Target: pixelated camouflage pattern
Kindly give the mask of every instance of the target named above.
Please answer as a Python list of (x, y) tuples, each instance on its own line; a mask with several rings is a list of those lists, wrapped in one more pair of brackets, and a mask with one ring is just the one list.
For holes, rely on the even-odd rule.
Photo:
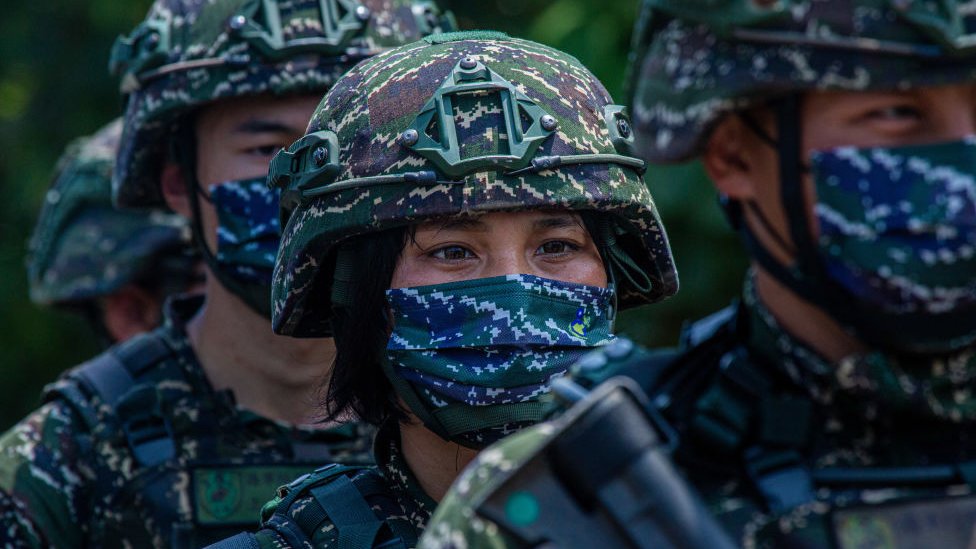
[(819, 225), (819, 243), (828, 273), (852, 295), (881, 309), (896, 313), (922, 313), (932, 317), (949, 311), (972, 310), (976, 301), (976, 177), (976, 138), (970, 137), (961, 141), (923, 146), (863, 149), (848, 147), (814, 154), (811, 166), (817, 194), (815, 212)]
[(745, 0), (645, 0), (635, 29), (628, 86), (641, 156), (652, 162), (682, 161), (700, 153), (707, 134), (723, 113), (746, 108), (789, 92), (820, 89), (861, 90), (901, 89), (914, 86), (976, 81), (976, 47), (963, 45), (976, 33), (976, 4), (971, 0), (830, 0), (783, 0), (772, 2)]
[[(975, 419), (972, 390), (976, 381), (976, 350), (971, 348), (947, 357), (921, 359), (887, 356), (877, 352), (850, 356), (833, 365), (785, 331), (757, 297), (753, 279), (748, 280), (744, 294), (751, 334), (738, 342), (752, 356), (775, 369), (765, 379), (781, 390), (804, 395), (814, 406), (809, 446), (802, 448), (802, 461), (814, 468), (851, 467), (895, 467), (961, 463), (971, 459), (976, 446), (965, 433), (972, 430)], [(678, 461), (723, 525), (739, 539), (743, 547), (766, 548), (789, 546), (818, 547), (834, 546), (834, 515), (841, 510), (878, 510), (897, 503), (941, 500), (958, 503), (973, 495), (973, 489), (961, 482), (912, 488), (883, 486), (817, 487), (815, 500), (778, 514), (770, 512), (758, 498), (745, 470), (730, 470), (723, 463), (736, 457), (718, 453), (708, 454), (701, 448)], [(929, 539), (936, 539), (930, 528), (959, 528), (936, 516), (916, 517), (915, 531), (928, 531)], [(969, 526), (976, 524), (976, 516), (969, 512)], [(899, 547), (898, 543), (881, 544), (876, 547)]]
[[(814, 469), (843, 467), (872, 468), (964, 463), (972, 459), (976, 444), (968, 435), (976, 419), (972, 406), (976, 349), (927, 361), (898, 358), (875, 353), (853, 355), (833, 365), (782, 329), (758, 298), (753, 278), (748, 278), (744, 292), (745, 316), (727, 315), (725, 323), (737, 322), (733, 337), (708, 357), (711, 362), (684, 363), (680, 366), (715, 373), (734, 355), (744, 353), (753, 363), (765, 365), (753, 386), (768, 384), (769, 394), (801, 398), (814, 406), (808, 425), (798, 421), (785, 424), (799, 432), (810, 431), (800, 446), (785, 446), (787, 450), (800, 452), (801, 463)], [(744, 444), (732, 452), (701, 443), (687, 431), (681, 430), (681, 446), (673, 457), (686, 478), (693, 484), (720, 523), (746, 549), (771, 549), (785, 547), (837, 547), (838, 539), (871, 541), (863, 546), (889, 549), (932, 546), (942, 540), (970, 539), (976, 520), (972, 488), (961, 481), (910, 487), (877, 485), (817, 486), (814, 500), (777, 513), (770, 511), (744, 467), (745, 453), (760, 441), (752, 430)], [(501, 474), (518, 467), (551, 436), (544, 423), (507, 438), (483, 451), (456, 480), (432, 517), (418, 547), (429, 549), (518, 548), (494, 522), (478, 516), (474, 509)], [(674, 425), (688, 427), (694, 411), (702, 407), (718, 380), (712, 377), (691, 391), (669, 386), (669, 395), (681, 394), (689, 400), (676, 404), (682, 415), (666, 417)], [(921, 502), (949, 506), (912, 515), (884, 513)], [(890, 379), (878, 379), (877, 373), (896, 372)], [(753, 417), (750, 429), (759, 429)]]
[[(507, 175), (497, 165), (462, 177), (463, 183), (422, 185), (407, 183), (355, 187), (309, 199), (297, 207), (286, 226), (276, 268), (273, 292), (273, 327), (277, 333), (309, 338), (328, 333), (331, 273), (319, 270), (332, 265), (335, 245), (349, 237), (448, 216), (534, 209), (592, 210), (609, 213), (627, 232), (620, 237), (651, 281), (651, 291), (644, 293), (625, 286), (618, 288), (621, 308), (663, 299), (677, 291), (677, 278), (667, 238), (648, 189), (636, 171), (613, 163), (567, 165), (535, 174)], [(498, 35), (460, 33), (409, 45), (374, 57), (351, 70), (330, 90), (313, 116), (307, 133), (328, 130), (337, 133), (339, 145), (337, 183), (353, 178), (439, 169), (430, 160), (400, 143), (399, 136), (413, 124), (421, 110), (467, 55), (511, 83), (558, 122), (555, 132), (541, 143), (535, 155), (616, 154), (602, 110), (613, 102), (599, 81), (574, 58), (540, 44)], [(454, 122), (461, 146), (477, 151), (496, 150), (488, 144), (498, 137), (496, 105), (486, 97), (469, 97), (458, 104)]]
[[(394, 328), (388, 343), (386, 357), (393, 379), (404, 379), (428, 412), (445, 411), (455, 419), (485, 416), (485, 407), (534, 402), (547, 393), (552, 379), (563, 374), (588, 350), (612, 341), (613, 289), (569, 283), (521, 274), (434, 285), (387, 290)], [(443, 437), (461, 441), (470, 447), (481, 448), (530, 424), (535, 421), (508, 421), (500, 424), (482, 419), (459, 432), (442, 424), (429, 426)], [(395, 382), (397, 391), (409, 390)]]
[[(156, 0), (145, 21), (166, 30), (162, 33), (147, 33), (127, 60), (123, 54), (117, 70), (121, 79), (121, 91), (126, 97), (125, 126), (114, 179), (114, 197), (117, 204), (127, 207), (163, 205), (158, 183), (161, 164), (166, 154), (167, 134), (179, 120), (198, 107), (222, 99), (264, 94), (323, 93), (349, 68), (360, 60), (388, 48), (411, 42), (430, 33), (452, 28), (449, 20), (443, 17), (432, 2), (413, 0), (362, 0), (340, 3), (345, 6), (362, 5), (370, 14), (365, 30), (356, 35), (344, 48), (290, 51), (280, 57), (270, 57), (236, 33), (231, 23), (233, 16), (246, 15), (246, 21), (268, 26), (259, 0)], [(278, 8), (283, 39), (297, 41), (324, 36), (318, 0), (267, 0), (268, 4)]]
[[(551, 376), (561, 374), (586, 349), (611, 341), (612, 289), (558, 282), (530, 275), (517, 274), (450, 284), (393, 289), (387, 291), (394, 327), (387, 347), (389, 359), (398, 364), (397, 357), (420, 354), (425, 356), (425, 360), (409, 361), (419, 369), (401, 372), (407, 378), (425, 379), (451, 373), (451, 378), (440, 389), (441, 394), (474, 406), (524, 401), (539, 396), (540, 371), (548, 371)], [(556, 324), (565, 319), (565, 325)]]
[[(159, 466), (140, 466), (126, 439), (117, 414), (97, 396), (85, 395), (85, 414), (94, 414), (94, 429), (75, 406), (60, 397), (43, 405), (0, 437), (0, 547), (178, 547), (174, 525), (191, 538), (182, 541), (195, 547), (235, 533), (248, 525), (217, 526), (206, 531), (193, 522), (203, 512), (193, 491), (204, 468), (263, 465), (266, 471), (281, 467), (295, 476), (295, 465), (318, 463), (322, 456), (304, 459), (297, 455), (296, 446), (327, 445), (333, 460), (348, 463), (372, 463), (370, 448), (373, 430), (360, 424), (348, 424), (330, 431), (278, 423), (237, 407), (229, 392), (217, 392), (211, 387), (185, 333), (185, 323), (203, 305), (202, 297), (176, 301), (166, 312), (166, 324), (157, 330), (172, 351), (146, 367), (149, 378), (141, 381), (155, 386), (160, 408), (166, 411), (176, 448), (176, 456)], [(207, 499), (220, 511), (246, 516), (257, 528), (258, 508), (248, 506), (249, 499), (232, 500), (227, 492), (216, 492)], [(54, 390), (71, 390), (71, 383), (65, 377), (53, 386)], [(271, 493), (259, 494), (264, 502)], [(241, 486), (238, 495), (248, 490)]]
[(160, 262), (172, 258), (166, 265), (185, 268), (185, 280), (190, 279), (193, 262), (189, 254), (189, 229), (180, 217), (157, 210), (135, 212), (114, 210), (111, 201), (111, 175), (122, 126), (118, 118), (91, 136), (73, 141), (59, 161), (52, 184), (46, 195), (29, 247), (27, 267), (31, 301), (44, 305), (76, 304), (108, 295), (160, 267)]
[(437, 507), (417, 545), (418, 549), (512, 549), (520, 546), (493, 521), (479, 514), (475, 510), (477, 504), (485, 499), (510, 472), (521, 467), (556, 434), (555, 424), (548, 422), (535, 425), (504, 439), (480, 452), (458, 477)]
[[(377, 466), (353, 476), (353, 483), (361, 493), (367, 494), (366, 501), (378, 518), (387, 524), (395, 535), (399, 535), (409, 548), (416, 544), (411, 541), (419, 538), (437, 504), (422, 488), (407, 463), (401, 447), (399, 426), (396, 421), (389, 421), (380, 427), (375, 439), (374, 450)], [(294, 500), (287, 509), (277, 509), (293, 519), (296, 527), (311, 538), (307, 546), (319, 549), (348, 549), (348, 545), (339, 544), (339, 532), (329, 517), (317, 512), (317, 505), (310, 505), (316, 496), (309, 494)], [(294, 547), (276, 531), (266, 528), (257, 532), (254, 537), (260, 549), (281, 549)], [(279, 493), (263, 514), (266, 521), (281, 502), (283, 493)], [(376, 487), (365, 488), (378, 481), (382, 487), (383, 497), (376, 497)], [(299, 525), (314, 525), (314, 531)], [(300, 481), (293, 487), (300, 490), (302, 486)]]
[(269, 190), (263, 177), (252, 180), (228, 182), (210, 187), (210, 195), (218, 216), (216, 260), (239, 280), (270, 285), (272, 270), (280, 241), (281, 230), (278, 213), (279, 205), (279, 193), (275, 190)]

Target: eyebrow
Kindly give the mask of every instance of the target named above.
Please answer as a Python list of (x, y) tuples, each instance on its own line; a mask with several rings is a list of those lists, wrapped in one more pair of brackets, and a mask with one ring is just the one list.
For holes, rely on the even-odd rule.
[(479, 218), (463, 218), (446, 220), (437, 227), (437, 232), (448, 230), (465, 230), (481, 232), (488, 232), (488, 226)]
[[(296, 132), (297, 130), (283, 123), (271, 120), (250, 118), (233, 128), (235, 133), (257, 134), (266, 133), (291, 134)], [(304, 127), (301, 132), (304, 133)]]
[(558, 214), (536, 220), (533, 224), (535, 228), (540, 229), (565, 228), (575, 226), (582, 228), (582, 222), (570, 214)]

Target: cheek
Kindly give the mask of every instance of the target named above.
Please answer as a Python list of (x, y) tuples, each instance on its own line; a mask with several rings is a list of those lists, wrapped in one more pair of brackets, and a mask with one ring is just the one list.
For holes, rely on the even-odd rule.
[(576, 271), (573, 273), (576, 279), (570, 281), (591, 286), (606, 287), (608, 282), (605, 266), (603, 264), (598, 255), (594, 257), (590, 257), (585, 261), (574, 263)]
[(532, 273), (546, 278), (591, 286), (604, 287), (608, 286), (608, 280), (605, 267), (595, 247), (591, 250), (581, 253), (571, 261), (561, 265), (552, 266), (546, 265), (536, 273)]
[(242, 153), (237, 153), (218, 147), (201, 147), (201, 151), (209, 148), (208, 156), (202, 157), (198, 164), (198, 180), (202, 188), (206, 190), (212, 185), (231, 181), (248, 179), (265, 176), (268, 170), (269, 161), (266, 157)]
[(404, 254), (399, 260), (393, 274), (391, 281), (391, 288), (402, 288), (437, 284), (456, 281), (458, 277), (440, 270), (418, 257)]

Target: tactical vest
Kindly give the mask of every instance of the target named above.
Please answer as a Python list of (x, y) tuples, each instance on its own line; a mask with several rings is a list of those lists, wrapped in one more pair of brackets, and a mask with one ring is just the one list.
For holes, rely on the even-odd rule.
[[(383, 521), (384, 511), (399, 508), (395, 498), (388, 488), (386, 481), (375, 468), (345, 466), (333, 464), (315, 470), (296, 479), (279, 490), (277, 498), (262, 509), (262, 534), (275, 537), (275, 548), (304, 548), (316, 546), (314, 536), (328, 526), (335, 534), (335, 547), (346, 549), (374, 548), (403, 549), (417, 545), (417, 532), (404, 526), (402, 521)], [(259, 549), (263, 547), (252, 533), (242, 533), (212, 545), (207, 549)]]
[[(814, 402), (789, 384), (776, 369), (764, 365), (746, 348), (738, 331), (739, 313), (734, 305), (692, 326), (685, 332), (681, 351), (661, 356), (649, 369), (655, 372), (647, 391), (663, 415), (671, 421), (680, 438), (675, 459), (684, 465), (707, 462), (709, 468), (726, 478), (743, 478), (761, 502), (762, 511), (779, 518), (800, 507), (814, 508), (819, 504), (829, 505), (829, 512), (818, 511), (806, 519), (829, 534), (826, 543), (841, 548), (860, 546), (881, 547), (937, 546), (942, 547), (968, 547), (976, 530), (976, 461), (896, 467), (814, 467), (809, 454), (817, 432), (818, 420)], [(882, 497), (890, 489), (913, 495), (886, 499), (883, 505), (864, 504), (862, 495), (871, 491)], [(800, 538), (779, 538), (773, 543), (789, 545)]]
[[(90, 536), (91, 546), (106, 546), (124, 539), (136, 545), (182, 547), (197, 547), (258, 526), (257, 510), (284, 484), (312, 468), (334, 460), (333, 449), (354, 444), (359, 430), (353, 425), (341, 427), (309, 442), (292, 442), (289, 449), (269, 441), (266, 447), (227, 452), (226, 438), (234, 436), (235, 422), (226, 420), (228, 402), (217, 402), (226, 395), (214, 392), (209, 400), (191, 392), (199, 411), (193, 421), (174, 425), (172, 410), (187, 398), (186, 386), (194, 387), (183, 368), (175, 358), (177, 346), (165, 327), (123, 343), (71, 371), (45, 389), (44, 400), (66, 403), (88, 428), (78, 437), (83, 455), (94, 455), (94, 475), (91, 498), (94, 507)], [(185, 388), (175, 395), (171, 388), (179, 386)]]

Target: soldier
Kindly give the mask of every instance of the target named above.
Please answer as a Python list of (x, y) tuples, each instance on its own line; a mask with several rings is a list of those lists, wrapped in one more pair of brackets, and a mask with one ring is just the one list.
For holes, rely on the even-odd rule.
[[(645, 359), (595, 356), (581, 379), (603, 378), (622, 371), (641, 376), (655, 403), (679, 434), (676, 461), (706, 498), (716, 516), (744, 547), (971, 547), (976, 537), (976, 498), (973, 493), (976, 351), (976, 55), (973, 38), (976, 16), (972, 2), (894, 2), (871, 0), (723, 3), (648, 0), (637, 26), (631, 86), (641, 154), (653, 162), (701, 158), (753, 260), (740, 303), (690, 326), (677, 353)], [(462, 522), (474, 513), (470, 497), (461, 499), (432, 546), (448, 546), (468, 533), (467, 548), (492, 544), (484, 523), (468, 527)], [(522, 461), (500, 458), (470, 475), (477, 479)]]
[(116, 210), (111, 204), (111, 175), (122, 127), (121, 119), (117, 119), (91, 136), (72, 142), (59, 161), (31, 240), (27, 266), (31, 300), (37, 304), (84, 314), (104, 347), (126, 340), (139, 333), (151, 330), (160, 324), (163, 302), (168, 295), (185, 291), (202, 280), (197, 260), (191, 250), (189, 228), (181, 217), (159, 210), (141, 212)]
[(322, 93), (351, 65), (388, 47), (415, 40), (447, 23), (430, 3), (405, 0), (331, 1), (158, 0), (143, 23), (115, 45), (112, 64), (121, 77), (126, 103), (123, 134), (114, 175), (114, 199), (121, 207), (169, 207), (189, 220), (207, 269), (205, 297), (173, 301), (162, 329), (133, 339), (72, 371), (47, 391), (46, 404), (0, 438), (0, 546), (196, 547), (255, 525), (254, 505), (309, 465), (327, 460), (367, 462), (369, 434), (361, 425), (316, 425), (316, 388), (328, 376), (333, 350), (330, 340), (302, 341), (274, 336), (269, 325), (270, 275), (279, 240), (277, 199), (263, 184), (271, 155), (301, 135)]
[(633, 136), (623, 107), (615, 106), (601, 84), (575, 58), (541, 45), (491, 31), (433, 36), (361, 63), (335, 85), (315, 113), (307, 135), (274, 158), (268, 181), (282, 188), (284, 235), (275, 270), (273, 296), (275, 331), (297, 337), (319, 337), (334, 329), (337, 357), (326, 400), (330, 418), (351, 413), (380, 427), (374, 447), (378, 466), (364, 469), (327, 465), (285, 487), (263, 513), (263, 530), (229, 539), (221, 547), (332, 547), (413, 546), (435, 506), (461, 467), (485, 446), (542, 418), (546, 404), (539, 400), (550, 382), (588, 349), (608, 342), (617, 309), (657, 301), (676, 292), (677, 280), (665, 233), (642, 177), (644, 163), (629, 154)]

